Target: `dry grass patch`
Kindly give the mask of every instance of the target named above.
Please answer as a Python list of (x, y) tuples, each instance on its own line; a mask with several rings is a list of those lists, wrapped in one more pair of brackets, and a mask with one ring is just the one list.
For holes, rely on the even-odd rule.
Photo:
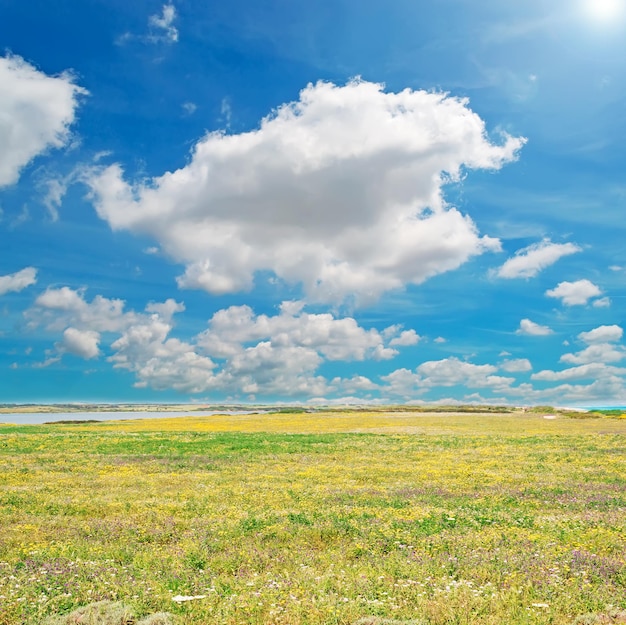
[(121, 602), (105, 601), (100, 601), (79, 608), (66, 615), (54, 616), (43, 621), (42, 625), (167, 625), (174, 625), (171, 615), (162, 612), (149, 615), (139, 620), (135, 616), (133, 610)]
[(626, 611), (615, 609), (611, 609), (604, 613), (583, 615), (579, 617), (574, 621), (574, 625), (617, 625), (626, 623)]

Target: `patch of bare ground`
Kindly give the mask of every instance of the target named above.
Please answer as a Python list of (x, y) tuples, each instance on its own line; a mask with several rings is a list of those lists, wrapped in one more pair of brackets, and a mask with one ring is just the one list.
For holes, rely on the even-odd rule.
[(129, 607), (120, 602), (100, 601), (79, 608), (68, 614), (49, 617), (40, 625), (175, 625), (172, 617), (167, 613), (154, 613), (139, 620)]
[(626, 624), (626, 611), (615, 609), (611, 609), (606, 612), (602, 613), (582, 615), (578, 617), (574, 620), (572, 625), (613, 625)]

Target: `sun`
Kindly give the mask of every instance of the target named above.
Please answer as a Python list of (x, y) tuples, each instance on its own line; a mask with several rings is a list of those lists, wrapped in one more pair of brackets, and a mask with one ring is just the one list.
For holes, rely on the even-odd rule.
[(624, 0), (587, 0), (586, 4), (588, 13), (593, 17), (599, 20), (609, 20), (618, 16), (622, 11), (624, 7)]

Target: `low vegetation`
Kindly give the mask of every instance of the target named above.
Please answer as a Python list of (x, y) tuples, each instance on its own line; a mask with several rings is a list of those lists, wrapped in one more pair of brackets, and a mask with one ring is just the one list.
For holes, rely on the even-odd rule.
[(0, 426), (0, 625), (88, 623), (106, 625), (125, 623), (339, 625), (550, 624), (619, 623), (626, 613), (626, 419), (600, 415), (593, 419), (543, 419), (541, 412), (457, 413), (400, 412), (290, 413), (28, 426)]

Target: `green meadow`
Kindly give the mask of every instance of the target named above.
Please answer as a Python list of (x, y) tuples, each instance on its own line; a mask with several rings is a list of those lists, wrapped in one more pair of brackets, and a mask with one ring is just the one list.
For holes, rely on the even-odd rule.
[(376, 623), (517, 625), (626, 622), (626, 420), (616, 415), (545, 420), (540, 412), (450, 413), (364, 411), (203, 417), (31, 426), (0, 426), (0, 625), (106, 622), (77, 614), (77, 609), (102, 600), (124, 604), (120, 625), (163, 612), (162, 621), (183, 624), (266, 624), (303, 625)]

